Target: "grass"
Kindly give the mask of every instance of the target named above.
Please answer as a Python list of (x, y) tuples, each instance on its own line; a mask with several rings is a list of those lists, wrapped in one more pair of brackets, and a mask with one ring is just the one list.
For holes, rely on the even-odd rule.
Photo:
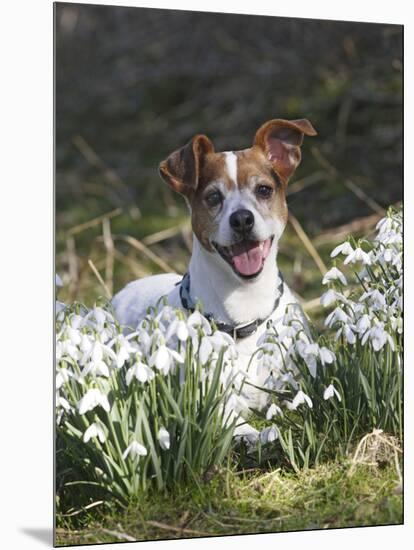
[(124, 509), (117, 509), (106, 503), (71, 517), (58, 517), (56, 545), (68, 545), (137, 540), (141, 541), (150, 540), (289, 531), (396, 524), (401, 524), (403, 520), (402, 498), (395, 467), (387, 465), (377, 468), (359, 465), (351, 477), (349, 460), (329, 463), (294, 473), (278, 469), (265, 473), (258, 470), (253, 471), (237, 472), (229, 468), (222, 469), (208, 482), (187, 488), (180, 485), (173, 493), (147, 493), (141, 501)]

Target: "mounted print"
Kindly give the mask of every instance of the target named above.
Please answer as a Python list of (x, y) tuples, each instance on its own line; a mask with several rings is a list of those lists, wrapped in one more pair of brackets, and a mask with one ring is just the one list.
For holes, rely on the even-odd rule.
[(401, 524), (403, 493), (402, 149), (403, 27), (396, 25), (62, 3), (55, 3), (55, 176), (56, 218), (55, 542), (57, 546), (269, 533), (294, 531)]

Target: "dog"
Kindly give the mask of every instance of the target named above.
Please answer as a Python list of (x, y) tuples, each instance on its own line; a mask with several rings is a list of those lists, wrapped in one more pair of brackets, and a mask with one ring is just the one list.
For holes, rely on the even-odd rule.
[[(314, 136), (318, 133), (307, 119), (292, 120), (274, 119), (263, 124), (256, 132), (252, 147), (238, 151), (216, 152), (212, 141), (205, 135), (198, 134), (160, 163), (159, 172), (163, 180), (175, 191), (183, 196), (190, 210), (193, 239), (193, 247), (187, 273), (183, 278), (176, 274), (163, 274), (147, 277), (130, 283), (114, 297), (113, 302), (116, 316), (122, 325), (133, 327), (145, 316), (148, 306), (153, 305), (164, 295), (171, 306), (189, 309), (199, 300), (210, 318), (214, 319), (219, 329), (232, 335), (236, 343), (240, 368), (246, 369), (252, 355), (257, 348), (257, 341), (266, 329), (266, 321), (281, 319), (288, 304), (297, 304), (297, 300), (281, 277), (277, 265), (278, 243), (288, 220), (286, 193), (288, 182), (301, 160), (301, 147), (305, 135)], [(250, 367), (249, 376), (253, 383), (247, 391), (248, 408), (261, 410), (268, 403), (268, 394), (255, 387), (262, 387), (269, 374)], [(246, 424), (237, 430), (239, 434), (254, 435), (255, 430)]]

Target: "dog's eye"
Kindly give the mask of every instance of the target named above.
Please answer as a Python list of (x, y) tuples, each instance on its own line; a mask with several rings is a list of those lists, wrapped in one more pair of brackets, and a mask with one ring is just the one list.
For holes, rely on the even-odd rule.
[(269, 186), (265, 185), (258, 185), (256, 189), (256, 194), (261, 198), (266, 199), (270, 198), (273, 192), (273, 188)]
[(222, 200), (222, 196), (220, 192), (218, 191), (213, 191), (206, 196), (205, 199), (206, 202), (208, 207), (212, 208), (217, 206), (221, 204)]

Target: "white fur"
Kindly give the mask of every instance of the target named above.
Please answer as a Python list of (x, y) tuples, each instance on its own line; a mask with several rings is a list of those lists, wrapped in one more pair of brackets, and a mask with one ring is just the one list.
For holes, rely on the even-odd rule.
[(237, 157), (235, 153), (233, 152), (227, 152), (223, 153), (225, 156), (225, 161), (228, 175), (236, 187), (237, 187)]

